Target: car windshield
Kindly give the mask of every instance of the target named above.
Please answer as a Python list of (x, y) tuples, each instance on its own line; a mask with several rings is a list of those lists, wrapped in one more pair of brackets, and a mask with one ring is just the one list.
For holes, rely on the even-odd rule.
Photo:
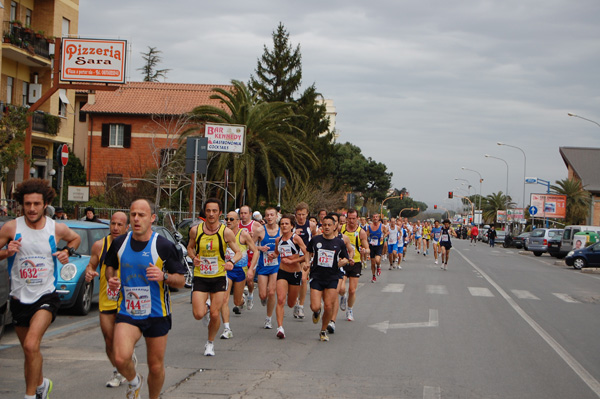
[(536, 229), (531, 233), (531, 237), (543, 237), (545, 234), (546, 229)]
[[(91, 247), (95, 241), (99, 240), (106, 236), (109, 232), (109, 228), (101, 229), (87, 229), (72, 227), (71, 229), (78, 234), (81, 238), (81, 242), (79, 246), (76, 250), (77, 253), (81, 255), (91, 255)], [(64, 248), (67, 244), (64, 240), (61, 240), (56, 247), (60, 248)]]

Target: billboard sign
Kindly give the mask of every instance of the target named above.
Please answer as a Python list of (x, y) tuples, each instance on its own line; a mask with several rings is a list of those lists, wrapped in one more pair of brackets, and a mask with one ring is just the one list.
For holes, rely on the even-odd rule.
[(78, 82), (117, 83), (125, 83), (126, 67), (126, 60), (127, 40), (86, 39), (64, 38), (62, 41), (60, 79), (64, 81)]
[(241, 154), (244, 153), (245, 147), (245, 131), (246, 127), (242, 125), (210, 124), (206, 124), (205, 129), (205, 136), (208, 140), (208, 151), (237, 153)]
[(541, 218), (560, 218), (564, 219), (566, 216), (566, 195), (554, 194), (535, 194), (531, 193), (531, 206), (536, 208), (535, 216)]
[(523, 220), (524, 218), (524, 212), (522, 208), (517, 208), (515, 209), (508, 209), (508, 221), (511, 222), (519, 222)]
[(506, 223), (507, 219), (506, 210), (498, 210), (497, 213), (497, 222), (500, 223)]

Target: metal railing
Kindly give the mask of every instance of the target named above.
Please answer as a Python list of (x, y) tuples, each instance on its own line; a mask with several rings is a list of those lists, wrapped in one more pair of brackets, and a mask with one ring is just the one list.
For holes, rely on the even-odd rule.
[(28, 51), (43, 58), (51, 59), (49, 50), (50, 48), (48, 40), (39, 33), (35, 33), (32, 29), (14, 24), (8, 21), (4, 21), (3, 26), (3, 41)]

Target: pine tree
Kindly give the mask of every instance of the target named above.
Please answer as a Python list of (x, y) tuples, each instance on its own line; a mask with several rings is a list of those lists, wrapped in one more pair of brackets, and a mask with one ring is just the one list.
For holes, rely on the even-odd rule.
[(140, 53), (145, 62), (144, 66), (140, 68), (137, 68), (138, 71), (142, 71), (144, 77), (142, 81), (149, 82), (157, 82), (160, 77), (166, 79), (166, 73), (171, 69), (155, 69), (162, 60), (161, 53), (156, 47), (152, 47), (148, 46), (148, 51)]
[(300, 88), (302, 75), (300, 46), (298, 45), (294, 50), (289, 42), (289, 34), (281, 22), (276, 31), (273, 32), (273, 51), (269, 50), (265, 44), (264, 49), (264, 53), (257, 63), (257, 67), (255, 71), (256, 77), (251, 76), (248, 86), (253, 94), (256, 94), (259, 99), (268, 102), (292, 102), (294, 93)]

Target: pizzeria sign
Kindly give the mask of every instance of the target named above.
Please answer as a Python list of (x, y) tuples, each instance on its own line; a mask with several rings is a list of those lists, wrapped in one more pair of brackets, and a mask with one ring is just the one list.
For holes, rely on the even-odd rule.
[(60, 77), (63, 81), (95, 83), (125, 83), (126, 67), (126, 60), (127, 40), (83, 39), (64, 38), (62, 42), (61, 57), (61, 72)]

